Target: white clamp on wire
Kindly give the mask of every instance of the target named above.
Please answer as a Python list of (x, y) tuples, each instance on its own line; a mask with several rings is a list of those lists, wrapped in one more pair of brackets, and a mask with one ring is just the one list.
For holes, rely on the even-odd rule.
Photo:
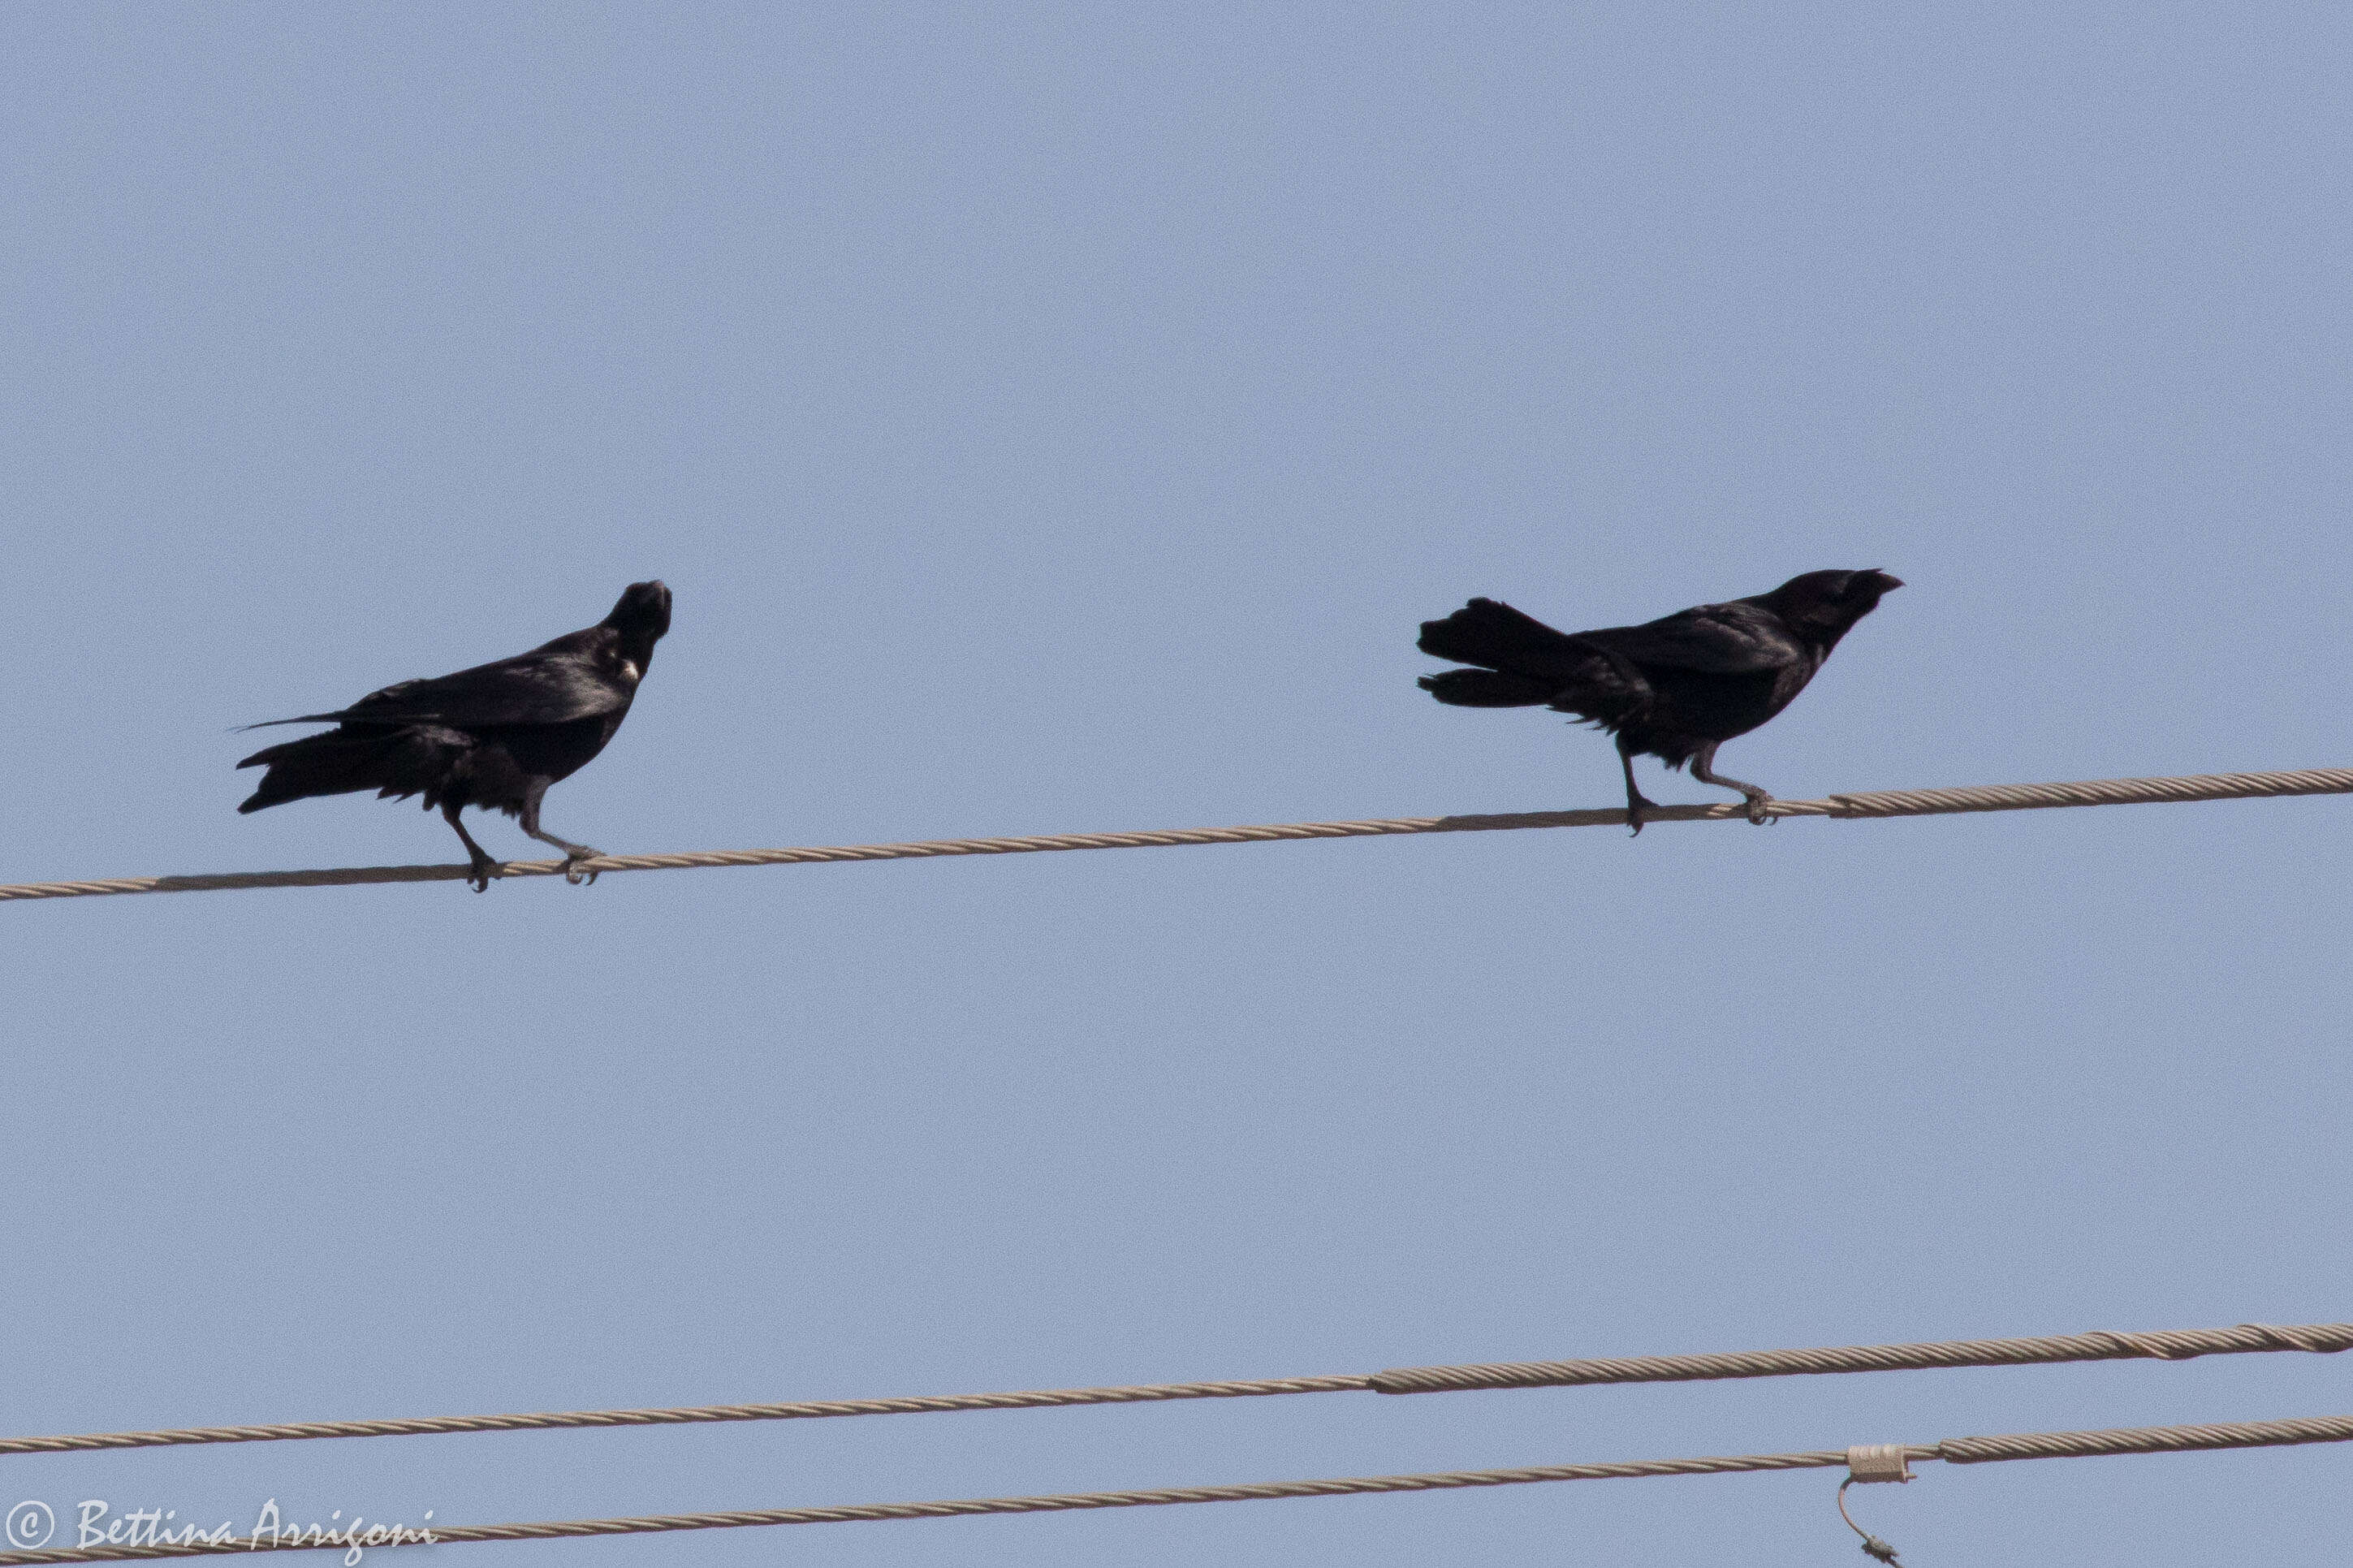
[(1841, 1517), (1862, 1539), (1862, 1552), (1892, 1568), (1901, 1568), (1894, 1547), (1857, 1525), (1846, 1510), (1843, 1498), (1848, 1488), (1858, 1483), (1905, 1483), (1915, 1478), (1908, 1468), (1908, 1450), (1901, 1445), (1850, 1446), (1847, 1457), (1849, 1476), (1840, 1486), (1836, 1502)]

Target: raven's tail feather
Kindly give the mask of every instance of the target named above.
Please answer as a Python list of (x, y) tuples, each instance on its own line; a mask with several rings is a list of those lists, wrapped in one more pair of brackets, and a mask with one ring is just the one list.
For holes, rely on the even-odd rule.
[(1589, 646), (1499, 601), (1476, 597), (1444, 620), (1423, 622), (1418, 645), (1423, 652), (1461, 662), (1535, 677), (1567, 675), (1585, 665), (1594, 652)]
[(1450, 671), (1421, 678), (1419, 684), (1443, 704), (1480, 707), (1546, 705), (1615, 728), (1631, 720), (1651, 696), (1639, 673), (1597, 643), (1556, 630), (1497, 600), (1474, 599), (1446, 619), (1423, 623), (1419, 645), (1423, 652), (1482, 668)]
[(262, 765), (268, 769), (255, 791), (237, 810), (247, 814), (293, 800), (374, 789), (385, 798), (436, 791), (450, 779), (453, 767), (469, 748), (469, 737), (446, 730), (409, 727), (390, 731), (357, 732), (343, 728), (269, 747), (238, 762), (238, 768)]
[(1555, 694), (1555, 684), (1512, 674), (1477, 669), (1460, 669), (1420, 677), (1418, 683), (1440, 702), (1448, 705), (1478, 707), (1504, 707), (1546, 705)]

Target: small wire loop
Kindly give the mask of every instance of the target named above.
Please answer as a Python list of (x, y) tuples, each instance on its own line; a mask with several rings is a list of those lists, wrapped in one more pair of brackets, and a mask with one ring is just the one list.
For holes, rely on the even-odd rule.
[(1857, 1483), (1859, 1478), (1851, 1474), (1839, 1487), (1836, 1498), (1837, 1507), (1841, 1518), (1861, 1539), (1861, 1550), (1867, 1555), (1893, 1568), (1901, 1568), (1896, 1548), (1887, 1542), (1870, 1533), (1853, 1520), (1845, 1505), (1844, 1497), (1848, 1488)]
[(1895, 1547), (1858, 1526), (1848, 1511), (1843, 1499), (1848, 1489), (1856, 1484), (1905, 1483), (1914, 1479), (1908, 1467), (1909, 1452), (1901, 1445), (1852, 1446), (1846, 1454), (1850, 1474), (1838, 1489), (1836, 1503), (1841, 1518), (1861, 1537), (1862, 1552), (1893, 1568), (1900, 1568)]

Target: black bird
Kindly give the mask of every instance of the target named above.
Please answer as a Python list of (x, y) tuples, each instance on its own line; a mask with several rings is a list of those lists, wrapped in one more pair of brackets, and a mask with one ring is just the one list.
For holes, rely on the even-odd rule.
[(517, 815), (526, 834), (565, 851), (567, 879), (576, 883), (595, 879), (577, 863), (600, 853), (541, 831), (540, 808), (545, 790), (596, 757), (624, 721), (659, 641), (670, 627), (672, 592), (659, 580), (630, 584), (604, 621), (516, 656), (435, 679), (409, 680), (376, 691), (343, 710), (269, 724), (333, 723), (338, 728), (261, 750), (237, 765), (269, 768), (240, 812), (248, 813), (293, 800), (375, 789), (382, 799), (422, 794), (427, 810), (438, 806), (470, 852), (471, 885), (481, 893), (499, 868), (459, 821), (461, 809), (470, 805)]
[(1777, 715), (1802, 691), (1845, 634), (1902, 581), (1882, 571), (1819, 570), (1802, 575), (1765, 595), (1696, 607), (1641, 625), (1565, 634), (1499, 601), (1480, 598), (1445, 619), (1422, 623), (1419, 645), (1424, 652), (1477, 666), (1422, 677), (1418, 683), (1443, 704), (1485, 707), (1544, 705), (1584, 718), (1615, 736), (1626, 780), (1629, 821), (1639, 835), (1646, 810), (1656, 808), (1636, 787), (1630, 762), (1636, 755), (1651, 754), (1674, 769), (1689, 762), (1695, 779), (1742, 792), (1752, 823), (1767, 821), (1768, 791), (1712, 771), (1719, 744), (1757, 728)]

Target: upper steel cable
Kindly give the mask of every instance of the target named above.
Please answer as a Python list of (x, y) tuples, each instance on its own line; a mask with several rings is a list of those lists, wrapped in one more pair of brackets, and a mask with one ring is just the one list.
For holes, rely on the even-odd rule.
[(2353, 1324), (2342, 1323), (2073, 1335), (1755, 1351), (1405, 1368), (1374, 1373), (872, 1399), (328, 1422), (0, 1438), (0, 1455), (262, 1441), (711, 1423), (1031, 1408), (1346, 1392), (1393, 1393), (1690, 1381), (2138, 1359), (2185, 1360), (2206, 1355), (2294, 1351), (2329, 1354), (2353, 1349)]

